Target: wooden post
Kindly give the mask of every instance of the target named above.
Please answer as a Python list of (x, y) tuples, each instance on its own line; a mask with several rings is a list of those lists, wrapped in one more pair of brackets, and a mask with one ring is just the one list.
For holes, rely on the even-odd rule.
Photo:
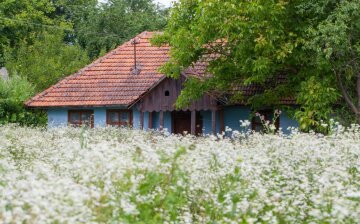
[(216, 134), (216, 110), (213, 109), (211, 112), (211, 114), (212, 120), (211, 118), (212, 122), (212, 132), (215, 136)]
[(191, 135), (195, 135), (196, 133), (196, 111), (194, 110), (192, 111), (191, 112)]
[(225, 131), (224, 120), (224, 113), (223, 109), (220, 109), (219, 111), (219, 115), (220, 129), (220, 133), (224, 132)]
[(149, 116), (148, 119), (148, 127), (149, 129), (153, 129), (153, 112), (149, 112), (148, 115)]
[(160, 111), (159, 117), (160, 123), (160, 130), (163, 130), (164, 126), (164, 115), (163, 111)]
[(143, 130), (144, 128), (144, 112), (142, 111), (140, 111), (140, 129)]

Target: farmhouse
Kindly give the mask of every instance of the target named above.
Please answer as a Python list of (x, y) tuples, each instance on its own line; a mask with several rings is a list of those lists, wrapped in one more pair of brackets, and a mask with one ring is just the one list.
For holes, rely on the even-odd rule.
[[(261, 123), (252, 116), (253, 112), (250, 108), (244, 105), (228, 105), (209, 95), (205, 95), (186, 109), (180, 111), (175, 109), (174, 104), (189, 73), (202, 75), (205, 71), (205, 66), (200, 64), (183, 72), (181, 78), (176, 80), (167, 77), (159, 73), (158, 68), (169, 59), (169, 46), (159, 47), (151, 46), (150, 39), (154, 33), (150, 32), (143, 32), (131, 40), (118, 47), (74, 74), (62, 80), (34, 97), (25, 103), (29, 108), (41, 108), (46, 110), (48, 115), (48, 127), (56, 127), (70, 125), (80, 126), (87, 125), (91, 127), (118, 126), (130, 126), (141, 129), (161, 129), (166, 128), (169, 132), (176, 133), (186, 132), (197, 135), (202, 134), (218, 133), (224, 131), (226, 126), (236, 131), (240, 129), (240, 120), (252, 120), (251, 129), (256, 130), (261, 129)], [(297, 122), (289, 117), (285, 110), (280, 116), (276, 124), (284, 130), (290, 126), (297, 126)], [(253, 85), (242, 89), (245, 95), (252, 95), (262, 90), (259, 86)], [(261, 112), (269, 119), (274, 113), (270, 110), (265, 110)], [(294, 105), (294, 100), (284, 98), (283, 103), (290, 106)]]

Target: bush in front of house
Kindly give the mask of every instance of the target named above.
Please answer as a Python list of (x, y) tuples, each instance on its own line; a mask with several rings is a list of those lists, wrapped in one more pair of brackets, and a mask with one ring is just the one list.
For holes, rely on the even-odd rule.
[(34, 87), (24, 78), (15, 75), (11, 77), (7, 80), (0, 79), (0, 124), (16, 123), (22, 125), (31, 125), (29, 126), (38, 125), (46, 125), (46, 113), (38, 110), (30, 110), (25, 108), (24, 102), (34, 95)]

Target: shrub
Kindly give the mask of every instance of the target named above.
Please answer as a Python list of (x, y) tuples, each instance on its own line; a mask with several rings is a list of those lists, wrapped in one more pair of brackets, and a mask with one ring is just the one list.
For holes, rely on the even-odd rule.
[(29, 110), (24, 107), (24, 102), (31, 97), (34, 93), (34, 87), (24, 78), (15, 75), (11, 77), (7, 80), (0, 79), (0, 124), (15, 123), (22, 125), (42, 125), (46, 124), (46, 116), (44, 112), (37, 110)]

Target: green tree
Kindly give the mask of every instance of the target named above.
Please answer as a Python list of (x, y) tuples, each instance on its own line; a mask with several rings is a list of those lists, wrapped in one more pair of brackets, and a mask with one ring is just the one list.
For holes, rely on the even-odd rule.
[(31, 97), (35, 92), (35, 88), (24, 78), (15, 75), (11, 77), (7, 80), (0, 79), (0, 124), (17, 123), (23, 125), (44, 125), (46, 122), (46, 117), (44, 113), (40, 111), (33, 110), (29, 110), (24, 107), (23, 103)]
[[(325, 18), (314, 27), (310, 27), (308, 32), (309, 38), (306, 48), (310, 49), (314, 54), (312, 66), (317, 68), (318, 77), (324, 80), (331, 80), (331, 83), (322, 82), (325, 88), (330, 88), (337, 89), (337, 93), (340, 93), (345, 104), (350, 110), (360, 124), (360, 66), (359, 62), (360, 58), (360, 0), (345, 0), (343, 1), (336, 1), (335, 7), (328, 11)], [(333, 97), (331, 100), (332, 104), (336, 102), (339, 98)], [(336, 93), (329, 93), (328, 96), (334, 95)]]
[(30, 45), (26, 40), (22, 42), (17, 50), (16, 57), (9, 57), (6, 67), (9, 69), (10, 75), (15, 74), (25, 78), (35, 86), (36, 92), (42, 91), (63, 78), (77, 71), (89, 62), (86, 52), (79, 47), (81, 46), (64, 43), (63, 38), (64, 36), (62, 32), (60, 32), (51, 34), (45, 33)]
[[(355, 13), (359, 6), (359, 1), (342, 0), (297, 0), (293, 1), (281, 0), (260, 0), (256, 1), (236, 0), (219, 1), (215, 0), (181, 0), (171, 11), (169, 21), (164, 33), (153, 40), (154, 45), (171, 44), (171, 59), (160, 70), (171, 77), (177, 78), (184, 69), (205, 58), (212, 58), (207, 68), (207, 73), (212, 74), (204, 79), (190, 78), (176, 103), (178, 107), (184, 107), (207, 91), (211, 91), (223, 94), (233, 90), (234, 86), (254, 84), (265, 86), (266, 90), (263, 94), (259, 94), (249, 98), (242, 97), (241, 92), (233, 95), (230, 100), (234, 102), (241, 100), (255, 108), (266, 105), (279, 107), (281, 97), (296, 97), (297, 101), (301, 106), (296, 114), (303, 129), (316, 127), (320, 125), (321, 120), (327, 120), (334, 112), (335, 103), (342, 105), (341, 94), (346, 100), (346, 94), (341, 89), (341, 83), (334, 73), (334, 62), (338, 74), (341, 70), (341, 80), (345, 80), (345, 74), (350, 70), (343, 68), (357, 59), (351, 52), (358, 52), (359, 30), (359, 16)], [(346, 82), (353, 102), (360, 99), (360, 94), (356, 97), (354, 93), (354, 79), (348, 78)], [(268, 85), (269, 81), (274, 80), (278, 74), (287, 74), (287, 81), (276, 85)], [(353, 63), (352, 77), (355, 77), (357, 65)], [(355, 115), (359, 116), (358, 112), (352, 109)]]
[(24, 1), (4, 0), (0, 2), (0, 67), (5, 64), (4, 53), (7, 48), (16, 48), (21, 41), (25, 40), (29, 43), (31, 43), (36, 39), (38, 34), (46, 30), (70, 29), (71, 27), (61, 19), (54, 19), (55, 8), (52, 2), (48, 0), (28, 1)]
[(152, 2), (152, 0), (140, 0), (136, 1), (128, 0), (109, 0), (107, 3), (97, 7), (89, 7), (87, 11), (83, 12), (83, 18), (75, 23), (75, 32), (80, 45), (88, 51), (90, 57), (93, 58), (97, 57), (101, 51), (108, 51), (128, 40), (141, 32), (146, 30), (150, 31), (161, 30), (165, 27), (166, 23), (167, 10), (161, 8)]

